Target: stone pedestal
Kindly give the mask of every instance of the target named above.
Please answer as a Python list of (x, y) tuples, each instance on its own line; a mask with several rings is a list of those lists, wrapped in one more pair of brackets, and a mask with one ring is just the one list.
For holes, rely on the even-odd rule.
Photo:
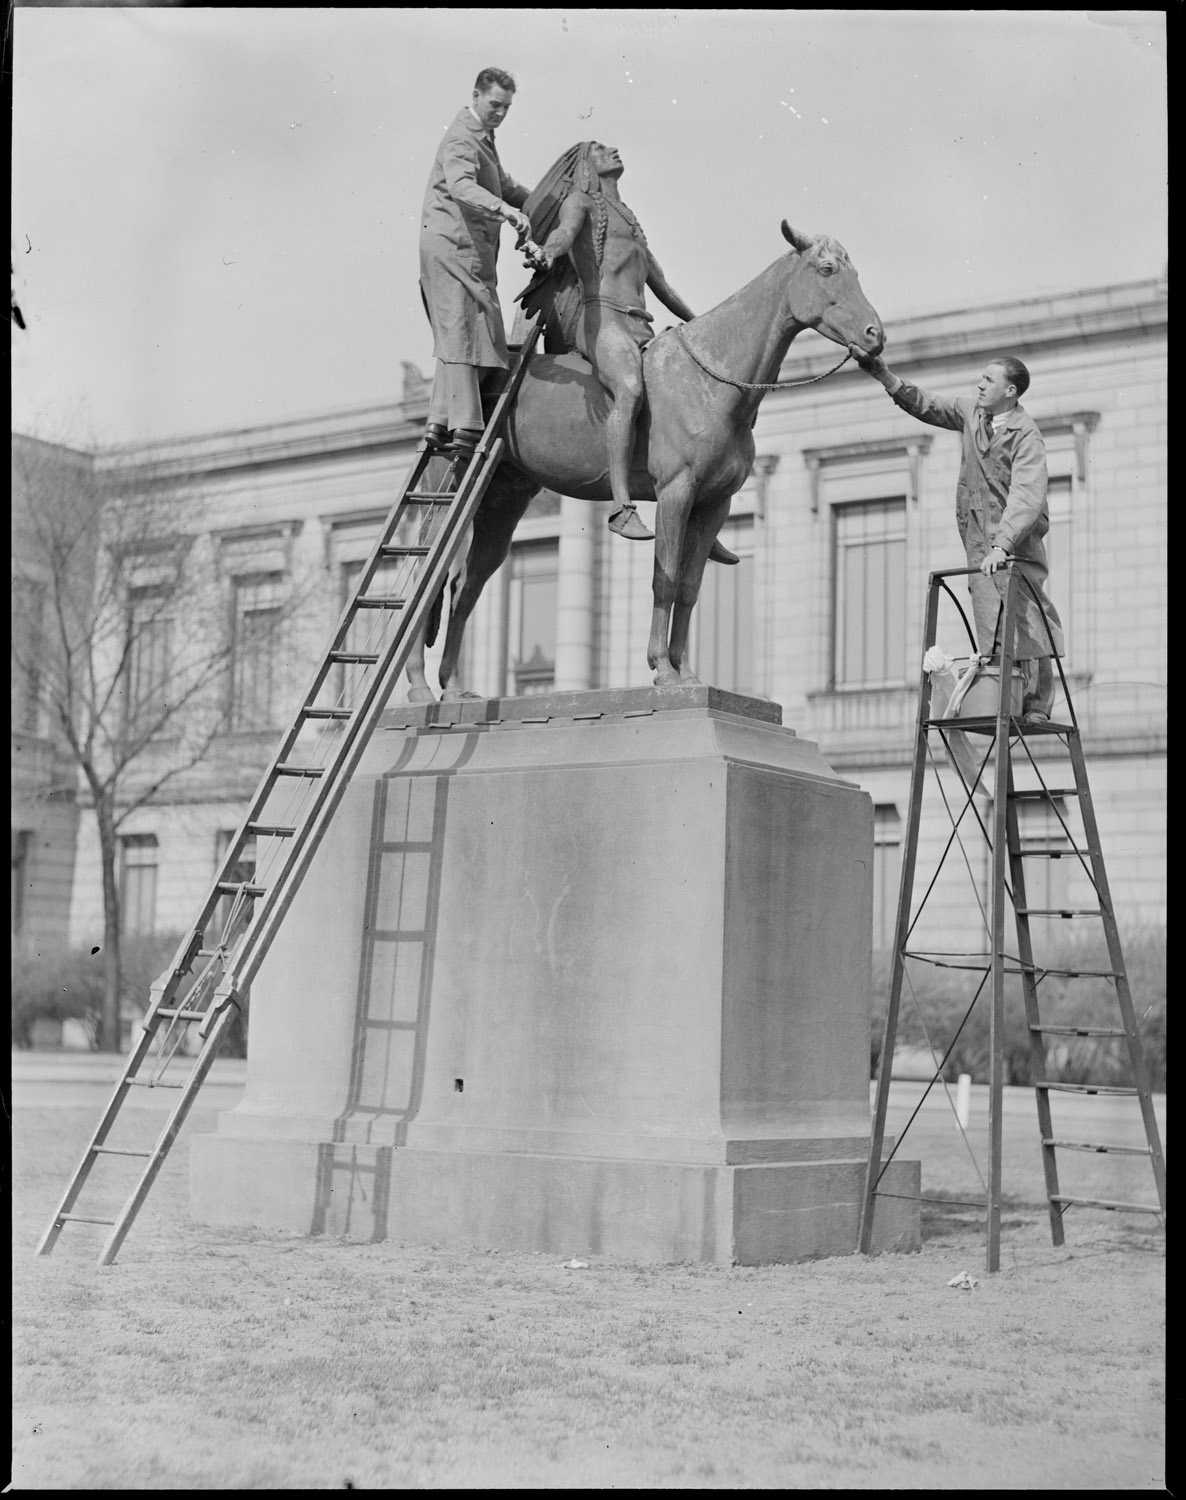
[[(763, 1263), (854, 1251), (869, 1134), (871, 806), (868, 796), (836, 776), (812, 745), (781, 726), (778, 706), (694, 686), (400, 708), (384, 717), (252, 990), (248, 1083), (242, 1104), (192, 1145), (192, 1208), (198, 1219), (404, 1241), (599, 1254), (643, 1260)], [(918, 1248), (918, 1203), (882, 1196), (876, 1218), (879, 1248)], [(918, 1163), (893, 1163), (881, 1185), (885, 1193), (918, 1194)]]

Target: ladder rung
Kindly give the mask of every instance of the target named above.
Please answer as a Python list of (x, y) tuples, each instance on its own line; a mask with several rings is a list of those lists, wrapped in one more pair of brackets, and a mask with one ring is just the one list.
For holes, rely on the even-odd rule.
[(115, 1219), (103, 1218), (81, 1214), (67, 1212), (57, 1214), (55, 1223), (77, 1222), (108, 1226), (114, 1225)]
[(1098, 1027), (1068, 1025), (1064, 1024), (1046, 1025), (1040, 1023), (1029, 1027), (1031, 1031), (1044, 1034), (1089, 1037), (1108, 1037), (1121, 1038), (1128, 1035), (1123, 1028), (1102, 1026)]
[(1048, 1201), (1066, 1206), (1081, 1206), (1112, 1210), (1147, 1213), (1161, 1215), (1163, 1211), (1158, 1205), (1132, 1203), (1058, 1195), (1052, 1195)]
[(221, 956), (221, 950), (217, 949), (213, 949), (199, 948), (194, 955), (194, 959), (211, 959)]
[(241, 893), (253, 899), (267, 894), (267, 887), (232, 881), (221, 881), (216, 883), (215, 890), (225, 894), (236, 894)]
[(1048, 788), (1015, 790), (1007, 794), (1010, 800), (1024, 801), (1037, 800), (1048, 800), (1061, 797), (1079, 796), (1078, 788), (1073, 787)]
[(1086, 1151), (1104, 1154), (1151, 1155), (1149, 1146), (1138, 1147), (1113, 1144), (1078, 1142), (1048, 1138), (1043, 1138), (1042, 1143), (1045, 1147)]
[(441, 505), (456, 498), (456, 491), (414, 491), (407, 494), (404, 498), (404, 504)]
[(188, 1010), (181, 1008), (162, 1008), (153, 1013), (155, 1018), (179, 1019), (187, 1021), (206, 1019), (207, 1012)]
[(300, 711), (303, 717), (310, 719), (323, 720), (347, 720), (353, 716), (353, 710), (345, 708), (333, 708), (303, 707)]
[(1018, 915), (1033, 916), (1057, 916), (1061, 918), (1072, 918), (1078, 916), (1102, 917), (1105, 913), (1099, 908), (1044, 908), (1020, 907), (1015, 909)]
[(96, 1145), (91, 1148), (93, 1152), (98, 1153), (131, 1157), (148, 1158), (152, 1156), (152, 1151), (113, 1147), (102, 1145)]
[(312, 766), (303, 766), (293, 763), (279, 763), (274, 769), (274, 774), (285, 776), (317, 778), (324, 776), (326, 772), (326, 767)]
[(343, 664), (370, 665), (376, 664), (381, 658), (375, 653), (366, 653), (343, 651), (330, 651), (329, 660), (334, 663)]
[(1020, 718), (1015, 716), (1010, 719), (1011, 728), (1024, 736), (1032, 734), (1049, 734), (1068, 735), (1074, 733), (1074, 726), (1051, 721), (1037, 724), (1023, 722)]
[(187, 1086), (180, 1082), (168, 1082), (156, 1081), (149, 1079), (131, 1078), (124, 1081), (130, 1086), (179, 1090)]
[(1116, 1085), (1099, 1085), (1036, 1080), (1032, 1086), (1036, 1089), (1097, 1095), (1136, 1096), (1138, 1091), (1135, 1087)]
[(258, 837), (268, 837), (287, 838), (295, 836), (297, 829), (290, 825), (275, 825), (253, 822), (248, 822), (247, 831)]
[(381, 556), (396, 557), (427, 556), (431, 550), (428, 545), (417, 545), (395, 544), (382, 544), (380, 550)]
[(361, 596), (354, 601), (354, 607), (360, 609), (375, 609), (398, 610), (405, 607), (406, 601), (403, 597), (389, 596)]
[(1070, 978), (1103, 978), (1113, 980), (1124, 977), (1114, 971), (1063, 968), (1059, 967), (1047, 967), (1037, 963), (1020, 963), (1016, 966), (1007, 966), (1007, 972), (1017, 973), (1040, 972), (1043, 977), (1052, 976)]

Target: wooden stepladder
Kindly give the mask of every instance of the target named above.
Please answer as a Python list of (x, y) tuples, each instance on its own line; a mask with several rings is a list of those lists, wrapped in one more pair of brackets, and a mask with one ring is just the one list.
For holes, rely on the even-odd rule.
[[(140, 1032), (111, 1099), (37, 1249), (47, 1255), (68, 1223), (102, 1224), (110, 1229), (98, 1263), (113, 1262), (217, 1054), (222, 1032), (270, 947), (414, 646), (504, 452), (503, 428), (541, 330), (536, 322), (515, 354), (509, 376), (472, 454), (440, 454), (422, 441), (403, 489), (389, 512), (298, 709), (261, 781), (200, 911), (166, 971), (154, 982)], [(110, 1136), (130, 1091), (137, 1088), (175, 1090), (176, 1098), (162, 1131), (151, 1146), (110, 1144)], [(99, 1160), (130, 1159), (139, 1177), (115, 1216), (75, 1209), (82, 1192)], [(187, 1054), (182, 1044), (190, 1027), (196, 1027), (198, 1049)], [(174, 1062), (186, 1076), (166, 1080), (165, 1073)]]
[[(931, 572), (924, 629), (924, 651), (935, 646), (940, 595), (952, 599), (972, 643), (969, 669), (959, 684), (964, 689), (983, 668), (999, 673), (999, 686), (982, 677), (977, 700), (957, 692), (932, 716), (932, 681), (927, 669), (922, 672), (885, 1033), (880, 1055), (859, 1241), (860, 1251), (870, 1253), (879, 1180), (902, 1139), (882, 1162), (891, 1072), (908, 961), (979, 972), (982, 977), (972, 1002), (938, 1062), (926, 1090), (938, 1082), (957, 1039), (987, 983), (990, 997), (988, 1168), (985, 1203), (986, 1269), (994, 1273), (1000, 1266), (1006, 974), (1018, 976), (1023, 997), (1052, 1240), (1056, 1247), (1064, 1243), (1064, 1214), (1072, 1206), (1165, 1215), (1165, 1167), (1140, 1030), (1128, 979), (1102, 852), (1080, 733), (1061, 660), (1054, 658), (1066, 714), (1035, 722), (1023, 717), (1014, 667), (1017, 624), (1023, 600), (1038, 597), (1023, 568), (1012, 563), (998, 631), (999, 656), (978, 659), (975, 634), (946, 580), (969, 575), (969, 568)], [(987, 911), (977, 895), (988, 951), (938, 954), (915, 946), (911, 940), (949, 852), (959, 840), (959, 824), (970, 812), (991, 853)], [(1059, 1190), (1059, 1151), (1145, 1156), (1151, 1169), (1157, 1202), (1074, 1196)], [(1132, 1101), (1139, 1112), (1144, 1145), (1112, 1144), (1069, 1139), (1056, 1130), (1051, 1097), (1063, 1094), (1118, 1096)], [(921, 812), (928, 759), (940, 781), (933, 746), (937, 736), (956, 772), (963, 797), (943, 801), (953, 826), (936, 869), (916, 907), (915, 898)], [(1033, 921), (1084, 919), (1101, 924), (1107, 958), (1103, 967), (1045, 967), (1035, 958)], [(1128, 1082), (1063, 1082), (1050, 1079), (1052, 1051), (1061, 1038), (1114, 1039), (1127, 1053)], [(1103, 981), (1114, 996), (1115, 1014), (1103, 1025), (1059, 1024), (1042, 1020), (1038, 990), (1044, 978)], [(1034, 859), (1076, 859), (1090, 890), (1086, 906), (1029, 904), (1026, 867)], [(1062, 827), (1054, 848), (1022, 839), (1018, 807), (1036, 803)], [(1008, 951), (1006, 908), (1012, 906), (1017, 951)], [(975, 799), (992, 793), (991, 812), (983, 816)], [(1050, 785), (1046, 774), (1055, 763), (1063, 785)]]

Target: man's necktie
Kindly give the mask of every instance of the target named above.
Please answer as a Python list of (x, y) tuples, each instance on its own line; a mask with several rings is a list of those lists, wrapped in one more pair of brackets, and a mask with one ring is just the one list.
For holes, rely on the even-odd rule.
[(992, 415), (987, 412), (982, 412), (977, 434), (978, 448), (981, 453), (987, 453), (990, 445), (993, 432)]

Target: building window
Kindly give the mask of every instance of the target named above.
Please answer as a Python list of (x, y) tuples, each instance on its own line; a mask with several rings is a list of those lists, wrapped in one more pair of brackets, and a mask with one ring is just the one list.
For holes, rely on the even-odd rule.
[(173, 622), (169, 613), (171, 596), (167, 591), (157, 588), (132, 589), (129, 596), (129, 648), (126, 708), (129, 728), (143, 731), (161, 723), (167, 714), (167, 695), (172, 672)]
[(11, 725), (15, 731), (36, 734), (39, 725), (42, 678), (41, 659), (45, 646), (42, 636), (42, 620), (45, 596), (45, 586), (27, 580), (13, 579), (11, 583), (11, 633), (10, 637), (11, 677)]
[(834, 545), (834, 683), (841, 688), (877, 687), (902, 683), (905, 678), (906, 606), (906, 506), (902, 498), (833, 506)]
[(1047, 591), (1062, 621), (1067, 654), (1063, 659), (1064, 671), (1068, 669), (1068, 659), (1073, 649), (1073, 632), (1070, 627), (1072, 601), (1074, 597), (1074, 583), (1072, 538), (1073, 492), (1074, 488), (1072, 475), (1050, 477), (1048, 484), (1049, 529), (1043, 540), (1048, 566)]
[(726, 522), (719, 535), (722, 544), (739, 554), (743, 561), (735, 567), (706, 563), (699, 597), (693, 616), (693, 665), (700, 680), (730, 692), (751, 693), (755, 690), (754, 614), (754, 526), (752, 516)]
[(875, 949), (891, 949), (894, 943), (901, 864), (901, 819), (897, 807), (892, 804), (877, 804), (874, 809), (873, 896), (873, 945)]
[(234, 581), (234, 601), (230, 727), (234, 730), (262, 730), (274, 728), (279, 694), (277, 645), (283, 610), (283, 573), (269, 573), (238, 577)]
[(32, 831), (12, 829), (11, 834), (11, 934), (15, 936), (21, 933), (24, 927), (25, 899), (29, 881)]
[(1067, 906), (1073, 863), (1077, 864), (1064, 824), (1068, 816), (1065, 798), (1054, 798), (1052, 804), (1045, 800), (1017, 803), (1019, 846), (1023, 854), (1030, 856), (1023, 861), (1027, 908), (1060, 909)]
[(150, 935), (155, 929), (155, 924), (158, 866), (158, 843), (156, 835), (127, 835), (120, 839), (121, 930), (127, 936)]
[(558, 541), (550, 540), (514, 545), (511, 552), (508, 596), (506, 676), (512, 695), (528, 695), (549, 692), (554, 685), (557, 629)]

